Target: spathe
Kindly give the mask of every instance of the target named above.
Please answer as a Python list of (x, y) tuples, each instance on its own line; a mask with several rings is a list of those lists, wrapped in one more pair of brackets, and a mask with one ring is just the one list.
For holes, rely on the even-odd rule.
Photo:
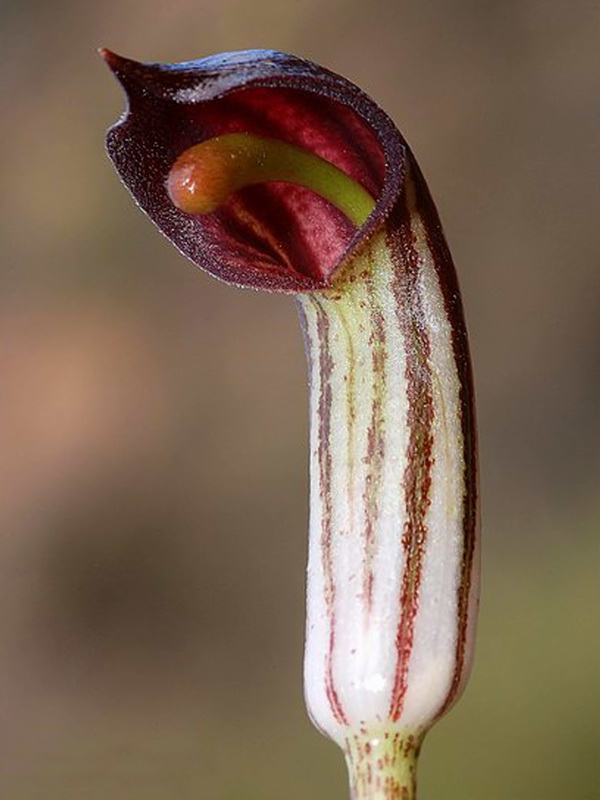
[[(102, 55), (128, 96), (128, 111), (107, 135), (107, 149), (121, 177), (139, 205), (178, 249), (198, 266), (225, 281), (254, 288), (288, 292), (310, 291), (328, 284), (337, 268), (383, 224), (402, 192), (408, 147), (390, 119), (368, 96), (344, 78), (300, 58), (273, 51), (230, 53), (175, 65), (141, 64), (103, 49)], [(212, 216), (192, 218), (174, 208), (165, 189), (169, 168), (182, 151), (205, 139), (230, 132), (247, 132), (280, 139), (311, 151), (339, 167), (377, 198), (376, 208), (367, 223), (357, 232), (334, 207), (310, 191), (283, 184), (272, 184), (247, 189)]]

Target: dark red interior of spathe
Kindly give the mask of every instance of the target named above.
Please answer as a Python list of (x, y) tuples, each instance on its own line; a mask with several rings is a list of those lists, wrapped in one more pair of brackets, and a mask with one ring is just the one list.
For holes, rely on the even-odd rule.
[(207, 215), (188, 215), (173, 206), (165, 189), (170, 166), (185, 149), (205, 140), (225, 133), (244, 132), (280, 139), (310, 151), (330, 161), (362, 185), (376, 199), (383, 188), (386, 163), (381, 145), (372, 127), (348, 105), (319, 93), (292, 88), (255, 86), (235, 90), (223, 97), (195, 102), (177, 102), (144, 90), (143, 84), (125, 84), (129, 99), (129, 114), (108, 133), (108, 151), (124, 181), (140, 205), (164, 233), (194, 263), (226, 281), (242, 285), (284, 291), (305, 291), (325, 285), (358, 231), (333, 205), (307, 189), (280, 182), (248, 187), (231, 196), (218, 211)]

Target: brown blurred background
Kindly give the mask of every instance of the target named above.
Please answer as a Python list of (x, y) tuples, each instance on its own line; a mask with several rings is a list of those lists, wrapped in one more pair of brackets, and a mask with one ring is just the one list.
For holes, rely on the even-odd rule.
[(94, 51), (102, 45), (141, 60), (184, 60), (224, 50), (271, 46), (310, 57), (347, 76), (371, 93), (397, 121), (421, 162), (439, 206), (460, 273), (475, 362), (481, 437), (485, 572), (476, 667), (464, 700), (429, 736), (421, 762), (421, 800), (592, 800), (599, 791), (598, 527), (600, 520), (600, 367), (599, 18), (592, 0), (218, 0), (102, 0), (3, 0), (0, 10), (0, 187), (0, 797), (7, 800), (198, 800), (291, 800), (347, 797), (342, 756), (313, 730), (304, 714), (301, 683), (307, 490), (307, 418), (304, 356), (290, 300), (233, 290), (209, 279), (179, 257), (134, 207), (103, 154), (103, 130), (121, 114), (124, 97)]

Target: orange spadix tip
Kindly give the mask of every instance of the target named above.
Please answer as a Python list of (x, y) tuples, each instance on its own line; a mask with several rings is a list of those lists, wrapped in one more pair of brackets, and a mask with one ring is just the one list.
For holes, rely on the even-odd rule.
[(167, 190), (172, 203), (183, 212), (191, 214), (204, 214), (213, 212), (234, 192), (251, 183), (263, 180), (261, 169), (264, 162), (260, 139), (246, 134), (227, 134), (200, 143), (184, 151), (177, 159), (171, 168), (167, 180)]
[(191, 214), (207, 214), (217, 209), (230, 193), (232, 180), (231, 167), (225, 154), (205, 146), (198, 145), (183, 152), (172, 166), (167, 179), (167, 190), (172, 203), (183, 212)]

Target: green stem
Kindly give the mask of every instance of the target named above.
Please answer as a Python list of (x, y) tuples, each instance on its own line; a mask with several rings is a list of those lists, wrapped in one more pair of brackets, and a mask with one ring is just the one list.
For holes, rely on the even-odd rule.
[(376, 733), (362, 733), (346, 740), (345, 753), (350, 780), (352, 800), (416, 800), (416, 767), (421, 741), (420, 737), (384, 731)]

